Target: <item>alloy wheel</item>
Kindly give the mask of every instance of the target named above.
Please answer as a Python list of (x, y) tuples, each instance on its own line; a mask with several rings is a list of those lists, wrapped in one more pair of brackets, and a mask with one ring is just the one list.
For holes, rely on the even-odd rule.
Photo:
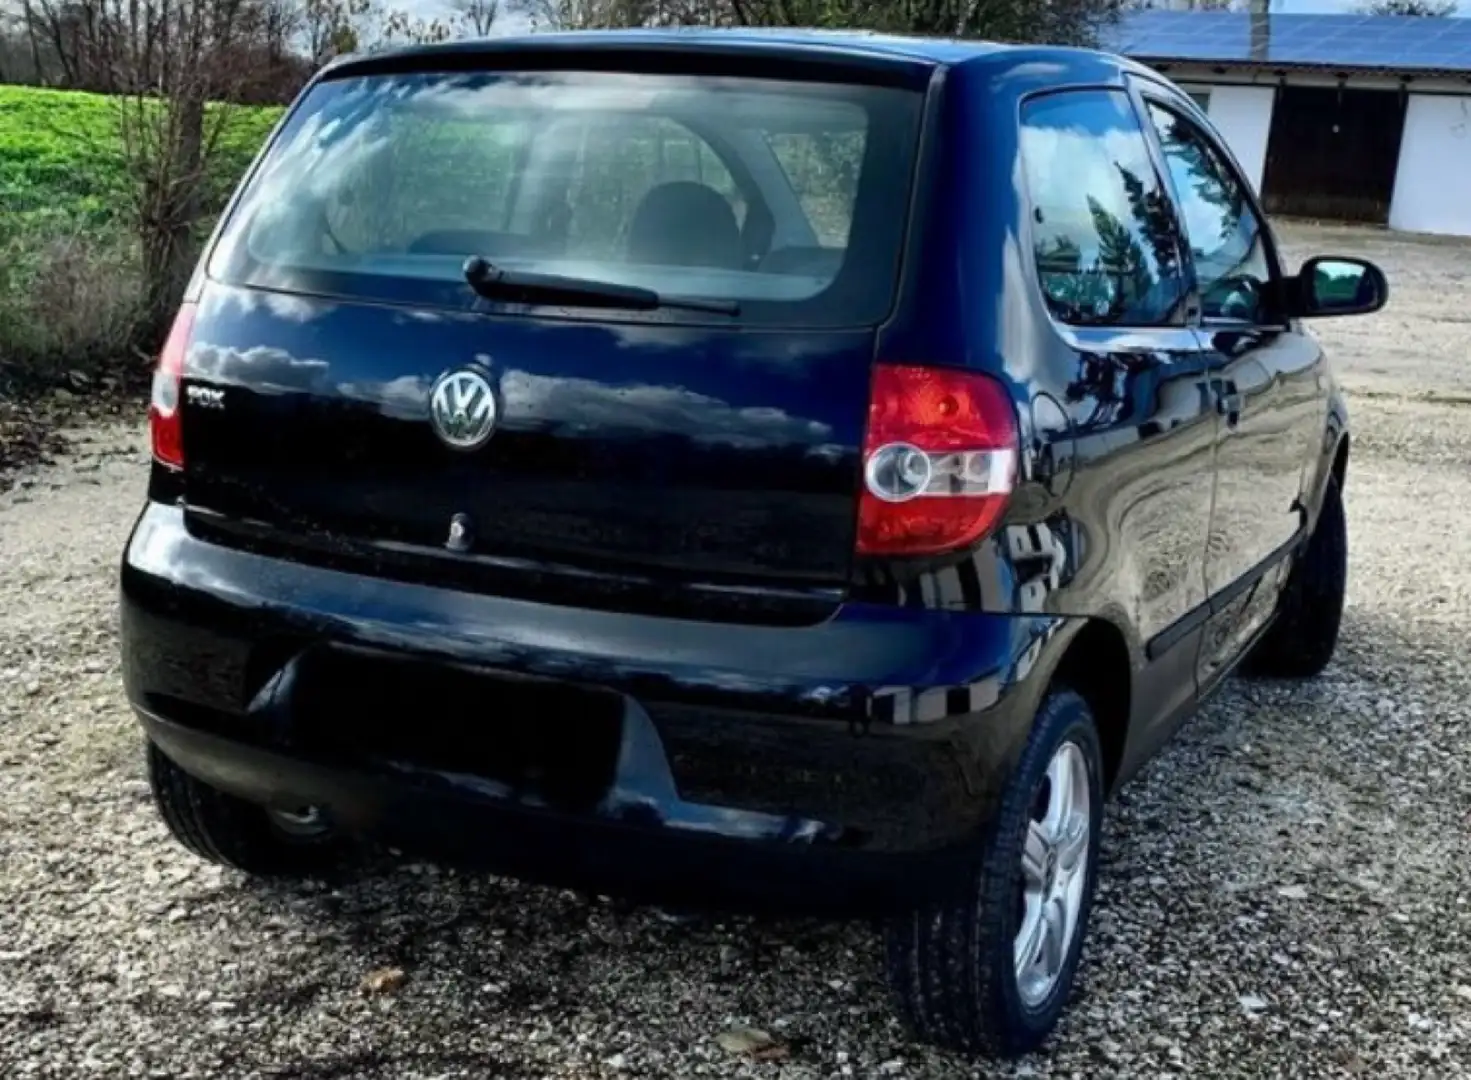
[(1054, 753), (1038, 791), (1022, 845), (1019, 929), (1014, 941), (1014, 965), (1019, 994), (1027, 1008), (1037, 1008), (1052, 994), (1064, 969), (1077, 931), (1084, 901), (1092, 827), (1090, 779), (1084, 755), (1076, 743), (1064, 742)]

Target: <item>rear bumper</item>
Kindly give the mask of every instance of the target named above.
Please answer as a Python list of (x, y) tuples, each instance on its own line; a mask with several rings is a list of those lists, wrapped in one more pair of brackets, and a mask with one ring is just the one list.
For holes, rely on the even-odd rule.
[[(245, 798), (279, 805), (321, 804), (347, 827), (419, 852), (533, 879), (623, 894), (797, 908), (884, 910), (960, 887), (1001, 786), (1024, 741), (1053, 652), (1070, 634), (1069, 620), (846, 605), (829, 621), (808, 628), (723, 625), (555, 607), (345, 574), (205, 543), (190, 534), (180, 509), (149, 503), (130, 538), (122, 570), (122, 644), (127, 691), (149, 734), (184, 770)], [(495, 677), (595, 688), (621, 711), (612, 779), (596, 799), (574, 809), (551, 805), (535, 791), (412, 761), (329, 751), (302, 739), (300, 673), (313, 656), (332, 650), (474, 670)], [(310, 724), (341, 735), (334, 746), (352, 749), (356, 719), (314, 706)], [(472, 702), (453, 717), (481, 736), (508, 717), (476, 715)], [(395, 721), (409, 730), (442, 707), (430, 694)]]
[(568, 815), (474, 792), (404, 782), (391, 776), (300, 759), (140, 713), (145, 730), (167, 755), (195, 777), (245, 797), (324, 806), (345, 829), (420, 856), (536, 882), (670, 905), (837, 915), (873, 914), (902, 908), (962, 887), (972, 865), (965, 852), (875, 854), (803, 836), (799, 817), (777, 822), (765, 815), (665, 803), (644, 815)]

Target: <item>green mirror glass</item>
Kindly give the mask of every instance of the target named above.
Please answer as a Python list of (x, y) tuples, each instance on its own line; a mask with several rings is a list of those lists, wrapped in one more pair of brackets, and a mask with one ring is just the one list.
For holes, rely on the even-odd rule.
[(1302, 287), (1301, 314), (1309, 317), (1368, 313), (1380, 309), (1387, 298), (1387, 286), (1383, 273), (1373, 264), (1363, 260), (1345, 257), (1322, 257), (1309, 260), (1303, 267), (1299, 280)]

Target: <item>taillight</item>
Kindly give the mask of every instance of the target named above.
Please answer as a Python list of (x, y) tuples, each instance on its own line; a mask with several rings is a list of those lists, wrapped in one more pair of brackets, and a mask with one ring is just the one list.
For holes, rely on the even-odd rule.
[(864, 555), (914, 555), (935, 554), (960, 548), (988, 534), (1000, 521), (1015, 483), (1018, 453), (1018, 432), (1013, 403), (1005, 385), (989, 376), (947, 369), (880, 364), (873, 370), (858, 523), (857, 552)]
[(182, 392), (182, 379), (194, 321), (195, 309), (194, 304), (185, 304), (180, 308), (172, 325), (154, 372), (149, 410), (149, 422), (153, 456), (160, 463), (176, 468), (183, 468), (184, 462), (180, 401)]

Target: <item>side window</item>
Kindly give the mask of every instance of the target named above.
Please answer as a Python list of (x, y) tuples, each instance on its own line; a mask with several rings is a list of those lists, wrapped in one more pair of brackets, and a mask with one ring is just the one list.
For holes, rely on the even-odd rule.
[(1150, 102), (1148, 111), (1157, 130), (1183, 218), (1186, 236), (1194, 261), (1204, 317), (1261, 322), (1268, 318), (1271, 272), (1263, 230), (1251, 206), (1247, 190), (1207, 138), (1193, 123), (1158, 103)]
[(1043, 293), (1053, 314), (1062, 321), (1082, 325), (1158, 326), (1181, 323), (1185, 288), (1173, 210), (1152, 162), (1144, 132), (1128, 96), (1122, 91), (1091, 90), (1050, 94), (1026, 102), (1021, 113), (1021, 150), (1032, 206), (1032, 241)]
[(851, 129), (810, 132), (775, 132), (768, 134), (767, 141), (799, 200), (811, 226), (822, 247), (846, 248), (866, 145), (866, 130), (861, 125)]

